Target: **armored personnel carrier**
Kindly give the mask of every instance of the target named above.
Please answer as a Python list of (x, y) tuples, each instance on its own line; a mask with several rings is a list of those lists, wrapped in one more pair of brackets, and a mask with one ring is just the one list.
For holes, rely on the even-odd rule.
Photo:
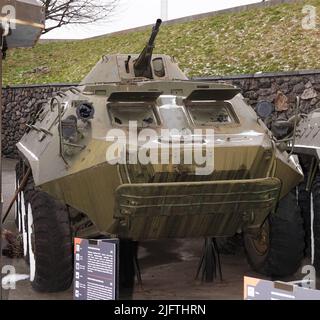
[[(317, 270), (320, 271), (320, 174), (319, 170), (320, 162), (320, 109), (316, 109), (307, 115), (302, 115), (301, 119), (297, 125), (296, 130), (292, 133), (294, 136), (294, 143), (289, 146), (294, 153), (298, 155), (305, 177), (304, 181), (299, 187), (299, 202), (304, 220), (306, 235), (306, 242), (307, 246), (306, 251), (307, 256), (311, 257), (312, 251), (311, 237), (314, 239), (313, 244), (314, 249), (313, 256), (314, 264)], [(311, 230), (313, 230), (313, 234), (311, 234)]]
[(173, 58), (163, 55), (153, 54), (154, 42), (162, 20), (158, 20), (149, 41), (141, 54), (121, 54), (104, 56), (78, 87), (59, 93), (48, 102), (28, 126), (28, 131), (17, 145), (22, 158), (17, 168), (18, 199), (17, 204), (17, 221), (24, 238), (24, 253), (30, 264), (30, 278), (34, 288), (41, 291), (60, 291), (69, 287), (72, 280), (72, 240), (74, 236), (91, 238), (100, 237), (118, 237), (129, 242), (149, 239), (215, 237), (232, 236), (239, 232), (243, 233), (249, 262), (255, 270), (273, 276), (289, 275), (296, 271), (303, 256), (303, 225), (294, 195), (289, 192), (303, 177), (299, 164), (277, 145), (277, 141), (251, 107), (247, 105), (239, 90), (231, 85), (188, 80)]

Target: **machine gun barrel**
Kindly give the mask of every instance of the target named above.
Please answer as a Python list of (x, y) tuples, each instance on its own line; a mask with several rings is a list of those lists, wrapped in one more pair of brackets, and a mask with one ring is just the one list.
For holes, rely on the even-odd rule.
[(157, 36), (160, 29), (161, 23), (162, 25), (162, 19), (158, 19), (155, 25), (152, 30), (152, 33), (148, 42), (144, 49), (136, 61), (135, 60), (134, 66), (135, 76), (138, 77), (144, 77), (152, 79), (153, 77), (152, 73), (151, 64), (152, 55), (154, 47), (155, 40)]
[(157, 36), (160, 29), (161, 23), (162, 25), (162, 20), (160, 19), (158, 19), (154, 27), (153, 28), (152, 33), (150, 39), (148, 43), (148, 46), (154, 46), (155, 40)]

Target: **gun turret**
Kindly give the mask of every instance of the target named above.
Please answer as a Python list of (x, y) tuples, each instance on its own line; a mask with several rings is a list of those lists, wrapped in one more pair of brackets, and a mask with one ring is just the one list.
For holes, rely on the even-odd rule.
[(144, 77), (146, 78), (153, 79), (151, 64), (152, 55), (154, 47), (155, 40), (159, 31), (162, 21), (161, 19), (158, 19), (155, 26), (153, 27), (151, 36), (149, 41), (140, 55), (134, 64), (134, 68), (135, 76), (138, 77)]

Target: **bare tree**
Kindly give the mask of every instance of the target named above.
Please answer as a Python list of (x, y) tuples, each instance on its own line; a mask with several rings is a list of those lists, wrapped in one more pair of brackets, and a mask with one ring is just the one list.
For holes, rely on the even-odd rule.
[(45, 13), (46, 21), (50, 21), (49, 25), (44, 29), (43, 34), (47, 33), (57, 28), (59, 28), (65, 25), (76, 24), (87, 24), (92, 23), (103, 20), (110, 16), (113, 13), (119, 2), (119, 0), (40, 0), (43, 4), (45, 9)]

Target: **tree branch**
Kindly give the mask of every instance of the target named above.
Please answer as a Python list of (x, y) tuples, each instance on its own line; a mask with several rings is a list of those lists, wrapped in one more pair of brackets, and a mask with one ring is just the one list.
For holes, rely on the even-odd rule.
[(45, 28), (43, 34), (47, 33), (53, 30), (61, 27), (65, 25), (76, 24), (83, 25), (105, 20), (111, 16), (118, 5), (120, 0), (39, 0), (43, 3), (45, 10), (46, 21), (50, 21), (52, 25)]

